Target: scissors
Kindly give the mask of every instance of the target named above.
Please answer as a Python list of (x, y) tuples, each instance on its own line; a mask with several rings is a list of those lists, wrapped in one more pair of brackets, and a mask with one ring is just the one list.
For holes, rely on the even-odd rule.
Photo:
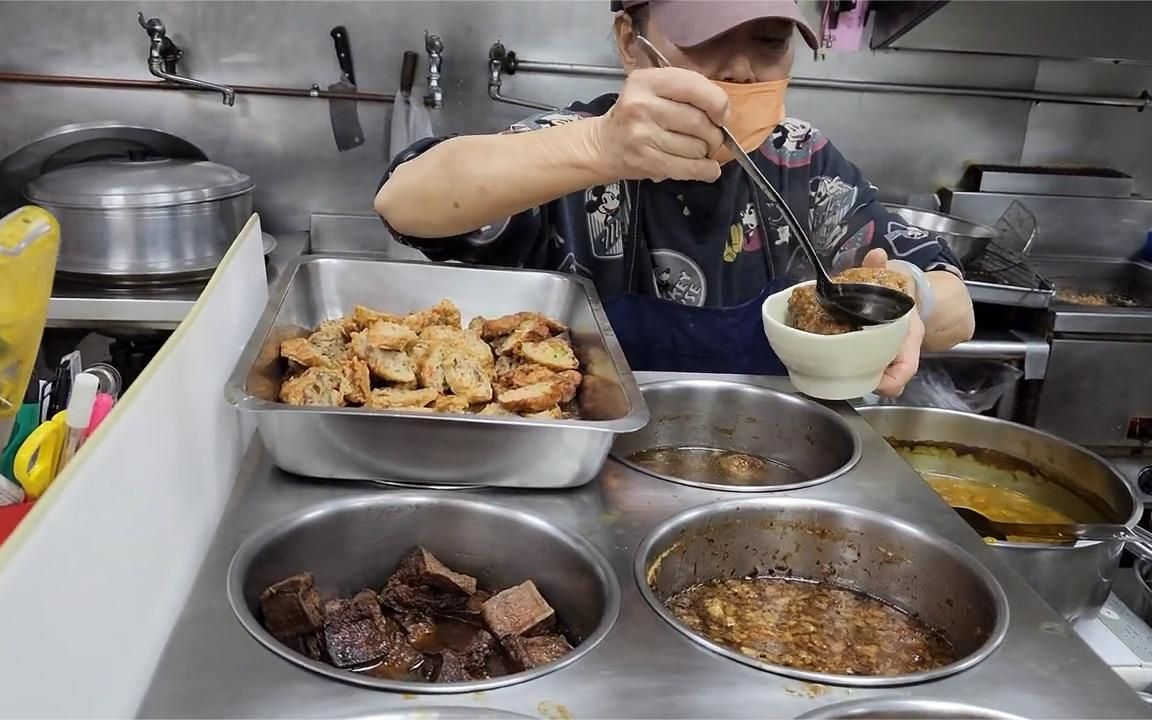
[(39, 498), (54, 480), (58, 471), (61, 450), (68, 437), (70, 429), (67, 424), (67, 410), (58, 413), (50, 420), (42, 424), (31, 433), (16, 453), (13, 463), (13, 471), (16, 479), (21, 485), (29, 499)]

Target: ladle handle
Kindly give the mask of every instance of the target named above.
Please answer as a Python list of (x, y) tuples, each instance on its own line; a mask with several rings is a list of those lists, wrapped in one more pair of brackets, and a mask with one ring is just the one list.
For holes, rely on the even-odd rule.
[(1138, 525), (1129, 528), (1129, 532), (1125, 540), (1125, 548), (1129, 550), (1139, 557), (1147, 561), (1152, 562), (1152, 532)]
[[(723, 125), (719, 125), (724, 141), (725, 146), (756, 187), (778, 206), (790, 231), (801, 243), (815, 269), (818, 287), (826, 287), (833, 282), (825, 269), (806, 231), (792, 212), (781, 193), (771, 184), (743, 149), (731, 131)], [(671, 67), (671, 63), (645, 36), (637, 34), (636, 38), (654, 65), (661, 68)]]

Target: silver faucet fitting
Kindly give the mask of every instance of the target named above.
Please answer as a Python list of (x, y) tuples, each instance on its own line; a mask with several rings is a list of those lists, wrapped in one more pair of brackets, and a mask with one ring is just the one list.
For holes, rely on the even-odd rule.
[(233, 106), (235, 101), (235, 90), (230, 87), (179, 75), (177, 71), (177, 63), (183, 55), (182, 50), (167, 36), (165, 24), (158, 18), (145, 19), (142, 12), (138, 12), (137, 17), (139, 24), (149, 34), (150, 44), (148, 60), (148, 69), (153, 76), (187, 87), (221, 92), (225, 106)]
[(432, 101), (433, 107), (439, 109), (443, 107), (443, 90), (440, 84), (443, 47), (443, 43), (439, 35), (430, 35), (426, 30), (425, 37), (425, 44), (429, 60), (427, 84), (428, 96)]

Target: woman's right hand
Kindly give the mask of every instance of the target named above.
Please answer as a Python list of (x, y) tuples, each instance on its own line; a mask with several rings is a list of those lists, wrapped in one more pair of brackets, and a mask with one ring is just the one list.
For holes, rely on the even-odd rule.
[(727, 94), (700, 74), (680, 68), (653, 68), (633, 71), (627, 79), (617, 101), (608, 113), (589, 124), (592, 134), (592, 151), (607, 175), (620, 179), (647, 179), (658, 181), (669, 179), (713, 182), (720, 177), (720, 165), (709, 157), (722, 145), (723, 136), (718, 126), (725, 122), (729, 104)]

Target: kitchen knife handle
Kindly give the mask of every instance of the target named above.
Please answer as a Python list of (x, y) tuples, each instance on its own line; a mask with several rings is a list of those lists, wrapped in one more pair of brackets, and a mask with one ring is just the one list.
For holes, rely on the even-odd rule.
[(401, 79), (400, 89), (402, 94), (406, 96), (410, 95), (413, 87), (418, 61), (418, 53), (411, 51), (406, 51), (403, 56)]
[(335, 49), (341, 70), (351, 84), (356, 86), (354, 67), (349, 37), (345, 26), (337, 26), (331, 29), (330, 34), (334, 41)]

